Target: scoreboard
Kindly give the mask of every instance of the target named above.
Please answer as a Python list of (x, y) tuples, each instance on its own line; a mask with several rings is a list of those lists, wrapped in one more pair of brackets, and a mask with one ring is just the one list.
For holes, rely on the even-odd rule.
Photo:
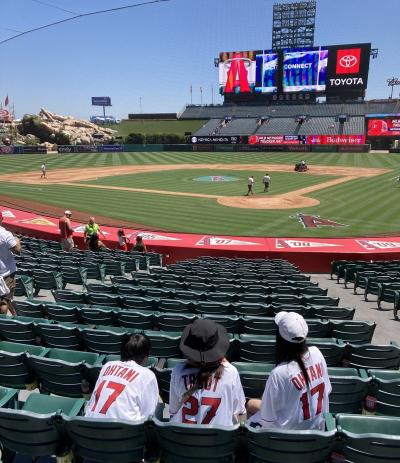
[(267, 50), (224, 52), (219, 55), (219, 87), (220, 93), (226, 96), (233, 95), (264, 95), (306, 93), (324, 94), (328, 96), (332, 96), (351, 93), (355, 96), (362, 96), (367, 88), (371, 43), (339, 45), (285, 49), (277, 51)]

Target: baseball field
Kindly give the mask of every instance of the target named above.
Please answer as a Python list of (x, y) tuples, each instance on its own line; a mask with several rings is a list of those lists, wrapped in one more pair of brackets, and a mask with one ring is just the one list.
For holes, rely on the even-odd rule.
[[(294, 173), (293, 166), (304, 155), (292, 153), (206, 153), (173, 152), (137, 152), (133, 153), (113, 153), (25, 155), (0, 156), (0, 205), (31, 210), (50, 215), (58, 215), (65, 209), (73, 210), (75, 219), (85, 221), (90, 213), (101, 223), (124, 226), (139, 226), (145, 229), (211, 234), (259, 236), (335, 237), (398, 234), (400, 230), (400, 183), (394, 178), (400, 175), (400, 156), (395, 154), (305, 153), (310, 170), (306, 173)], [(254, 196), (246, 196), (247, 179), (252, 174), (255, 179)], [(304, 216), (319, 217), (319, 226), (304, 227)], [(263, 192), (262, 177), (267, 171), (271, 177), (270, 191)], [(47, 179), (40, 179), (40, 167), (43, 161), (47, 166)]]

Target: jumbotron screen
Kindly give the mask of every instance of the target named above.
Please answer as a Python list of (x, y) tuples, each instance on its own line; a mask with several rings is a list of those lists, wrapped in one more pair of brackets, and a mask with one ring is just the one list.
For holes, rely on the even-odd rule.
[(372, 118), (368, 120), (368, 136), (379, 136), (377, 137), (386, 136), (400, 136), (400, 115), (399, 117), (385, 118)]
[(342, 45), (286, 49), (277, 51), (266, 50), (226, 52), (220, 54), (219, 61), (219, 86), (221, 94), (281, 93), (310, 92), (333, 94), (339, 94), (350, 90), (365, 90), (367, 86), (371, 43)]

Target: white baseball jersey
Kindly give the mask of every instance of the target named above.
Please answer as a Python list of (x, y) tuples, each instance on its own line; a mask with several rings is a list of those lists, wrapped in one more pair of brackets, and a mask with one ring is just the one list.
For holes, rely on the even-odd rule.
[(141, 366), (133, 361), (112, 361), (105, 364), (102, 369), (99, 376), (94, 390), (85, 412), (85, 416), (100, 418), (113, 418), (131, 421), (138, 421), (146, 418), (154, 413), (158, 402), (159, 394), (156, 378), (153, 372), (149, 369)]
[(255, 181), (253, 181), (255, 180), (251, 177), (248, 178), (248, 184), (247, 182), (248, 186), (249, 186), (253, 185)]
[(263, 183), (266, 184), (268, 183), (269, 185), (271, 178), (270, 180), (270, 176), (269, 175), (265, 175), (263, 178)]
[(41, 167), (42, 172), (45, 172), (46, 170), (46, 165), (44, 164), (42, 164)]
[(310, 382), (308, 389), (303, 375), (297, 362), (293, 361), (289, 363), (285, 362), (278, 365), (272, 372), (266, 383), (262, 401), (261, 409), (250, 419), (250, 423), (258, 423), (263, 427), (267, 428), (296, 429), (300, 430), (313, 429), (324, 430), (325, 423), (324, 414), (329, 412), (329, 395), (332, 389), (327, 370), (325, 359), (317, 347), (311, 346), (303, 358)]
[(172, 372), (170, 386), (170, 403), (169, 405), (172, 422), (191, 424), (207, 424), (229, 426), (237, 422), (235, 415), (245, 414), (245, 398), (239, 375), (238, 370), (226, 360), (223, 361), (224, 370), (220, 379), (215, 379), (214, 374), (211, 378), (206, 388), (197, 390), (185, 403), (181, 402), (183, 395), (192, 385), (200, 368), (194, 368), (183, 362), (175, 366)]

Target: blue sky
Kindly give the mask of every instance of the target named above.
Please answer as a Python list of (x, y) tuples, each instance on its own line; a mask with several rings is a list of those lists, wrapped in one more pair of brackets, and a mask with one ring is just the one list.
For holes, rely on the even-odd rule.
[[(203, 86), (203, 103), (211, 103), (211, 86), (214, 85), (214, 103), (223, 101), (217, 94), (218, 74), (212, 63), (220, 51), (261, 49), (271, 47), (272, 7), (275, 0), (172, 0), (163, 3), (80, 19), (34, 33), (0, 45), (0, 101), (9, 95), (19, 117), (25, 113), (37, 113), (42, 105), (53, 111), (85, 118), (101, 112), (101, 108), (91, 108), (91, 96), (111, 96), (113, 105), (109, 113), (119, 118), (126, 117), (129, 112), (139, 112), (141, 98), (143, 112), (178, 112), (190, 101), (190, 85), (193, 84), (193, 103), (200, 103), (200, 86)], [(372, 42), (373, 47), (379, 48), (379, 59), (371, 61), (367, 98), (388, 97), (387, 77), (400, 76), (399, 29), (400, 0), (318, 0), (315, 45), (366, 42)], [(7, 28), (21, 31), (69, 17), (70, 14), (39, 4), (32, 0), (0, 0), (0, 40), (13, 35)], [(134, 0), (46, 0), (55, 5), (79, 13), (131, 4)]]

